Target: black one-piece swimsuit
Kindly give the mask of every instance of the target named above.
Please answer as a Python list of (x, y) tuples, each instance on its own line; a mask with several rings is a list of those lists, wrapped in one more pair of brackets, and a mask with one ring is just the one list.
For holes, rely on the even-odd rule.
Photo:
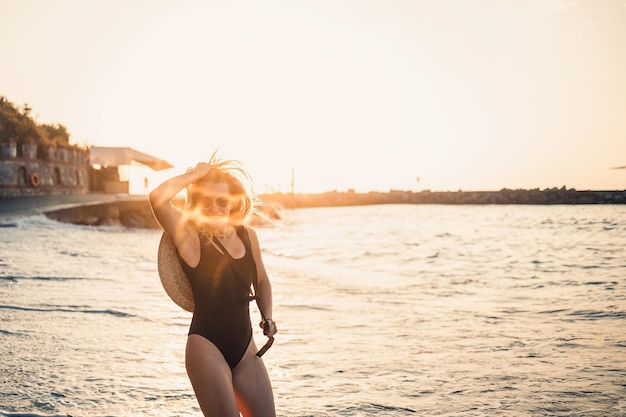
[[(236, 232), (245, 245), (245, 255), (241, 258), (232, 258), (227, 252), (223, 254), (211, 243), (207, 237), (200, 235), (201, 251), (201, 257), (198, 266), (194, 268), (190, 266), (179, 256), (180, 263), (190, 282), (194, 297), (195, 307), (188, 335), (195, 334), (203, 336), (214, 344), (221, 352), (231, 369), (235, 368), (242, 358), (252, 338), (249, 304), (250, 287), (253, 281), (253, 274), (256, 274), (256, 268), (252, 253), (249, 237), (244, 227), (239, 227)], [(232, 261), (235, 265), (236, 272), (231, 265)]]

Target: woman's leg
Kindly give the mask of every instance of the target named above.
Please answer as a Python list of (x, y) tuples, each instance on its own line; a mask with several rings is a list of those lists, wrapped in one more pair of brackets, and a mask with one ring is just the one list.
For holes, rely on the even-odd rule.
[(229, 417), (239, 417), (239, 412), (233, 388), (233, 381), (230, 368), (218, 348), (206, 338), (196, 334), (188, 335), (186, 350), (186, 369), (196, 395), (196, 397), (204, 416)]
[(266, 368), (262, 359), (256, 356), (257, 349), (253, 339), (251, 340), (246, 352), (240, 362), (232, 372), (236, 398), (243, 417), (276, 417), (274, 399), (271, 384)]

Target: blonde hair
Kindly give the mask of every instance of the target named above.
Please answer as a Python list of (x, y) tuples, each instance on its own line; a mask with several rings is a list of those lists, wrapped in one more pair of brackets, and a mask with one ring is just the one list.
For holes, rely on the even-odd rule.
[(255, 212), (256, 200), (253, 190), (253, 181), (251, 176), (240, 161), (236, 160), (224, 160), (217, 156), (217, 151), (215, 151), (207, 162), (214, 167), (203, 177), (187, 186), (187, 191), (186, 208), (192, 208), (194, 201), (194, 191), (197, 185), (203, 183), (226, 183), (229, 189), (229, 193), (233, 199), (233, 205), (230, 212), (230, 218), (233, 223), (239, 225), (244, 225), (249, 223), (252, 217)]

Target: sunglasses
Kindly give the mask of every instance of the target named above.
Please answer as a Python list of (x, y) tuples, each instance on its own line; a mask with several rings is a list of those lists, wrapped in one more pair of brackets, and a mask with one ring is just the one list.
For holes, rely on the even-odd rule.
[(262, 357), (272, 345), (274, 341), (274, 337), (269, 337), (268, 340), (262, 348), (257, 352), (256, 356), (258, 357)]
[(214, 197), (200, 196), (196, 196), (194, 199), (195, 205), (206, 207), (212, 207), (215, 205), (220, 208), (227, 208), (232, 202), (231, 198), (226, 196), (213, 198)]

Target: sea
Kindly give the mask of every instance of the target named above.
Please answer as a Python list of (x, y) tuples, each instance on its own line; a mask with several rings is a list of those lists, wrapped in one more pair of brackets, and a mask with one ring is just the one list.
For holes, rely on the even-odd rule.
[[(283, 209), (272, 223), (256, 227), (274, 294), (274, 317), (279, 329), (274, 345), (263, 357), (272, 381), (278, 416), (626, 416), (626, 205), (375, 205), (351, 207)], [(184, 368), (184, 348), (191, 315), (173, 303), (162, 288), (157, 271), (157, 251), (161, 230), (84, 226), (62, 223), (40, 215), (3, 218), (0, 222), (0, 417), (202, 416)], [(260, 346), (266, 339), (255, 326), (254, 337)], [(253, 324), (260, 319), (257, 308), (251, 305)]]

